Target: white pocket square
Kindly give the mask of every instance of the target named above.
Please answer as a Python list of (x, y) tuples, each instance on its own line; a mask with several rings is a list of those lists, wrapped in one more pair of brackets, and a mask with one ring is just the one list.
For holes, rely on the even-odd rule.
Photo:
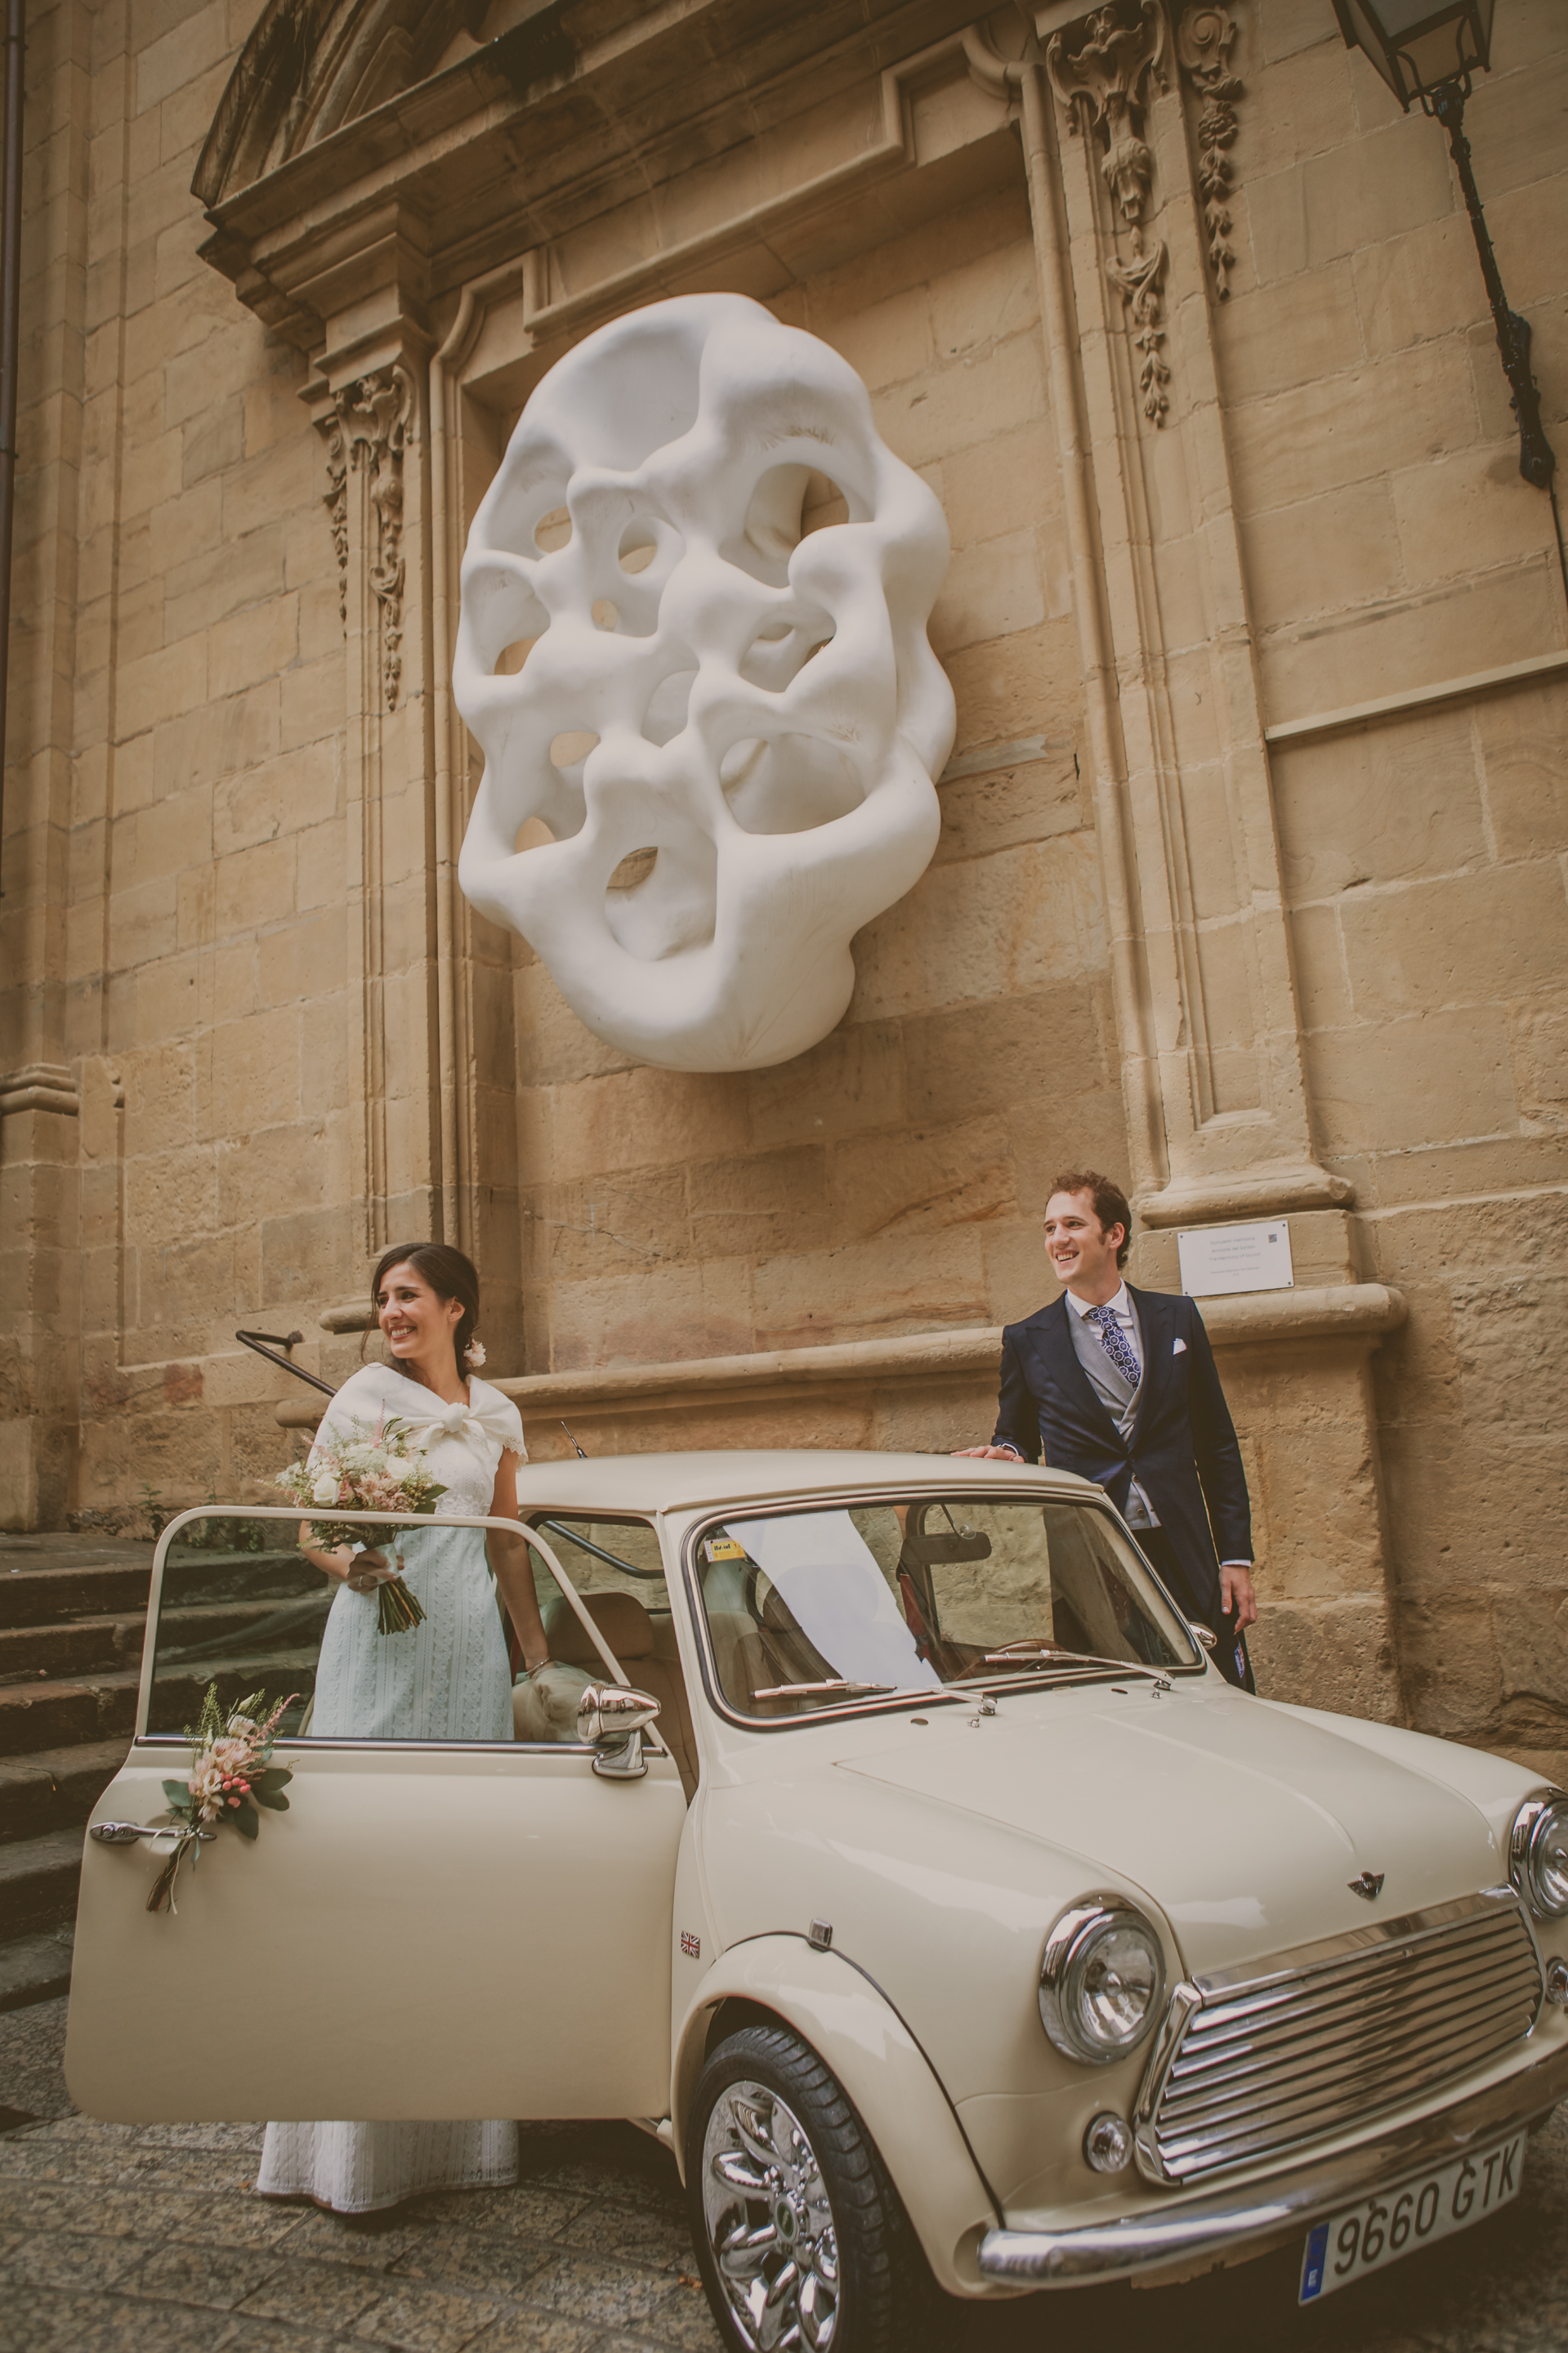
[(1186, 1352), (1187, 1345), (1184, 1339), (1178, 1336), (1174, 1339), (1173, 1346), (1173, 1355), (1183, 1353)]

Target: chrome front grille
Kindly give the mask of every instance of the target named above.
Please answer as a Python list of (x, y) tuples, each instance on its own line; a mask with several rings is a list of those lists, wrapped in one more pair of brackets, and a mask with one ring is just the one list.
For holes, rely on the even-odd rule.
[(1142, 2084), (1134, 2122), (1138, 2163), (1146, 2179), (1183, 2185), (1257, 2163), (1349, 2128), (1472, 2071), (1531, 2031), (1544, 1990), (1535, 1942), (1512, 1890), (1495, 1890), (1281, 1955), (1258, 1968), (1200, 1977), (1177, 1988)]

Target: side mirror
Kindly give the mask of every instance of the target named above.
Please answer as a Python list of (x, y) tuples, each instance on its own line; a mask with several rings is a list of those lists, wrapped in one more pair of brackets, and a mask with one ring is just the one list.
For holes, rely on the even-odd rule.
[(1212, 1653), (1217, 1648), (1217, 1639), (1212, 1629), (1205, 1622), (1188, 1620), (1189, 1631), (1204, 1649)]
[(660, 1715), (660, 1704), (649, 1694), (628, 1687), (594, 1683), (582, 1692), (577, 1709), (577, 1737), (597, 1750), (592, 1761), (595, 1773), (605, 1778), (643, 1778), (647, 1769), (642, 1752), (642, 1731)]

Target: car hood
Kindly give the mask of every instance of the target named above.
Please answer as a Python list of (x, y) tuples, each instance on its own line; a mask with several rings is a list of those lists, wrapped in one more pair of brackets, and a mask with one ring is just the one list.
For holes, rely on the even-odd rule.
[[(1090, 1694), (1007, 1694), (994, 1717), (977, 1720), (949, 1707), (878, 1747), (837, 1758), (838, 1769), (1003, 1827), (1083, 1862), (1083, 1888), (1108, 1873), (1142, 1890), (1170, 1921), (1189, 1973), (1226, 1967), (1507, 1881), (1507, 1862), (1481, 1810), (1426, 1771), (1379, 1755), (1316, 1721), (1231, 1692), (1209, 1676), (1160, 1694), (1147, 1682)], [(1365, 1871), (1384, 1877), (1381, 1894), (1368, 1902), (1350, 1886)]]

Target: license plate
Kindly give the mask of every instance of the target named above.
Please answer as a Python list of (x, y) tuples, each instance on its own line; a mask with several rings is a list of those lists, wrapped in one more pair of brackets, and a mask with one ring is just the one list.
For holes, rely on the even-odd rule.
[(1522, 2130), (1489, 2148), (1454, 2160), (1364, 2199), (1317, 2224), (1307, 2237), (1298, 2302), (1316, 2301), (1421, 2248), (1471, 2226), (1515, 2198), (1520, 2188), (1526, 2136)]

